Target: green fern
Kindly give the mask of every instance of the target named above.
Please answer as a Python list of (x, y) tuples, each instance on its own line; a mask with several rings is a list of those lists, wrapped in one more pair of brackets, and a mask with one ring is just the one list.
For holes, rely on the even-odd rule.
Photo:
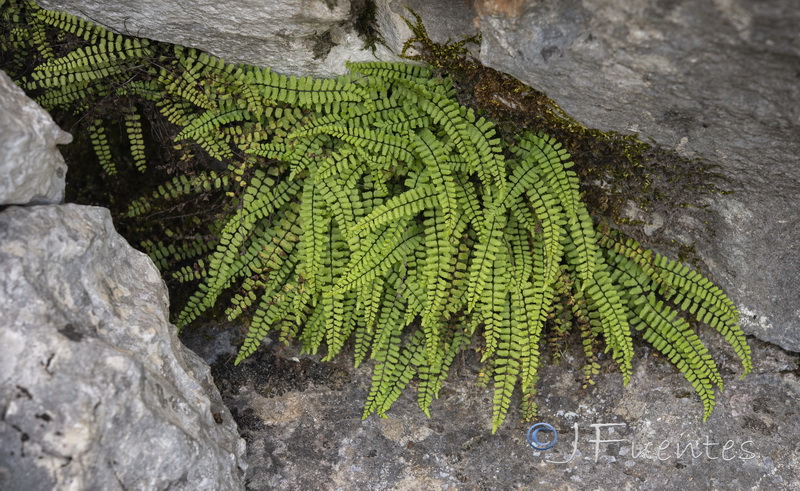
[[(577, 325), (587, 358), (584, 370), (588, 380), (598, 372), (598, 351), (603, 344), (628, 383), (632, 370), (634, 332), (673, 362), (699, 394), (707, 418), (722, 382), (717, 366), (690, 325), (705, 322), (720, 333), (740, 358), (746, 374), (753, 366), (734, 304), (700, 273), (653, 252), (595, 222), (584, 204), (571, 157), (558, 141), (544, 133), (505, 134), (456, 100), (454, 84), (426, 67), (386, 62), (349, 64), (350, 74), (334, 80), (288, 77), (261, 68), (232, 64), (193, 49), (163, 46), (114, 34), (65, 14), (52, 14), (11, 1), (1, 19), (23, 27), (20, 15), (28, 11), (28, 24), (56, 29), (80, 41), (66, 54), (40, 50), (41, 60), (25, 83), (46, 107), (84, 113), (97, 98), (123, 96), (147, 102), (176, 127), (175, 146), (188, 159), (195, 146), (228, 165), (225, 171), (176, 176), (130, 206), (129, 216), (148, 214), (160, 203), (200, 192), (227, 193), (231, 211), (210, 226), (217, 237), (208, 241), (173, 233), (173, 241), (147, 242), (146, 249), (161, 267), (173, 266), (174, 278), (197, 286), (175, 321), (184, 328), (225, 297), (230, 298), (226, 313), (230, 320), (248, 314), (249, 330), (235, 362), (240, 364), (273, 332), (284, 342), (299, 341), (304, 351), (332, 359), (352, 340), (355, 364), (374, 360), (373, 382), (363, 415), (385, 414), (415, 376), (419, 379), (417, 402), (427, 415), (458, 352), (477, 345), (493, 388), (492, 431), (500, 428), (520, 388), (523, 418), (534, 418), (541, 343), (548, 329), (560, 338)], [(125, 111), (124, 121), (136, 168), (146, 168), (140, 112)], [(102, 166), (109, 173), (116, 171), (102, 119), (93, 118), (88, 131)], [(24, 36), (19, 30), (2, 38), (2, 49), (33, 48), (40, 31)]]

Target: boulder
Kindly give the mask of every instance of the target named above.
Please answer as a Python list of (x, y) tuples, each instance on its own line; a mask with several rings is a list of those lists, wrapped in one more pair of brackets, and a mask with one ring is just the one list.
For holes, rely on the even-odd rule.
[(712, 197), (708, 203), (710, 214), (701, 216), (684, 209), (666, 216), (641, 216), (654, 224), (653, 233), (688, 244), (694, 244), (707, 269), (740, 308), (743, 327), (752, 335), (800, 352), (800, 288), (796, 288), (800, 272), (800, 179), (796, 178), (800, 160), (800, 48), (797, 36), (800, 14), (795, 2), (788, 0), (749, 1), (737, 0), (707, 2), (646, 0), (623, 1), (559, 0), (509, 2), (478, 0), (475, 5), (483, 38), (479, 57), (485, 65), (510, 74), (544, 92), (580, 122), (590, 127), (635, 134), (689, 158), (698, 157), (719, 166), (733, 194)]
[(239, 438), (236, 425), (213, 385), (208, 366), (178, 341), (175, 327), (168, 323), (168, 294), (157, 269), (146, 255), (133, 249), (114, 229), (108, 209), (67, 204), (60, 206), (11, 207), (0, 213), (0, 290), (0, 320), (0, 489), (146, 489), (225, 490), (242, 488), (244, 442)]
[[(39, 0), (38, 4), (47, 9), (64, 11), (103, 25), (117, 32), (198, 48), (234, 63), (240, 62), (268, 67), (279, 73), (331, 77), (345, 73), (345, 60), (364, 61), (376, 59), (371, 50), (364, 50), (365, 42), (355, 29), (358, 17), (369, 2), (362, 0), (238, 0), (222, 2), (214, 0), (201, 0), (188, 3), (175, 0), (145, 0), (134, 3), (91, 0)], [(381, 60), (393, 57), (385, 47), (378, 46), (376, 53)]]
[(27, 96), (10, 78), (6, 73), (0, 70), (0, 99), (4, 108), (0, 113), (0, 205), (36, 203), (43, 204), (55, 204), (63, 201), (67, 166), (55, 145), (69, 143), (73, 140), (70, 134), (61, 130), (54, 122), (49, 114)]

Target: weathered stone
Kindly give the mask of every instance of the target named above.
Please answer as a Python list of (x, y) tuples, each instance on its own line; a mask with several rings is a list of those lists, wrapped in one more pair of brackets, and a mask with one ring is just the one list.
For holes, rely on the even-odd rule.
[[(364, 50), (364, 42), (354, 29), (355, 18), (365, 2), (358, 0), (238, 0), (222, 2), (214, 0), (203, 0), (187, 3), (174, 0), (146, 0), (134, 3), (97, 0), (40, 0), (38, 4), (47, 9), (64, 11), (103, 25), (118, 32), (198, 48), (235, 63), (239, 62), (270, 67), (276, 72), (294, 75), (308, 75), (330, 77), (346, 73), (345, 60), (364, 61), (376, 59), (371, 50)], [(393, 57), (384, 47), (378, 46), (376, 53), (380, 59)]]
[[(800, 484), (800, 416), (796, 402), (800, 394), (799, 356), (759, 341), (752, 342), (755, 371), (740, 381), (735, 356), (717, 334), (702, 333), (723, 368), (726, 388), (709, 420), (702, 422), (702, 406), (688, 383), (666, 359), (637, 344), (632, 382), (626, 388), (610, 360), (604, 360), (595, 385), (581, 391), (581, 362), (570, 349), (557, 366), (545, 355), (540, 373), (539, 420), (555, 426), (559, 440), (550, 451), (535, 451), (525, 442), (528, 425), (519, 423), (517, 410), (513, 407), (506, 422), (494, 436), (491, 432), (492, 391), (474, 384), (479, 365), (475, 355), (459, 356), (437, 402), (432, 403), (430, 420), (418, 409), (412, 385), (397, 401), (386, 420), (373, 416), (362, 422), (362, 405), (371, 384), (368, 368), (353, 369), (348, 358), (325, 364), (285, 347), (265, 347), (236, 368), (230, 363), (231, 356), (219, 356), (220, 346), (207, 347), (206, 336), (219, 336), (218, 326), (211, 332), (195, 332), (185, 342), (213, 361), (212, 373), (248, 444), (248, 484), (254, 489), (461, 489), (688, 489), (796, 489)], [(574, 424), (578, 425), (577, 453), (569, 461), (575, 440)], [(616, 424), (599, 428), (599, 440), (626, 440), (594, 444), (598, 436), (595, 425)], [(548, 442), (550, 434), (540, 433), (540, 442)]]
[(49, 114), (28, 97), (4, 72), (0, 69), (0, 205), (19, 204), (50, 204), (59, 203), (63, 200), (67, 167), (56, 145), (70, 143), (72, 139), (71, 135), (61, 130), (53, 121)]
[(800, 352), (800, 288), (796, 288), (800, 272), (800, 180), (796, 177), (800, 162), (800, 49), (797, 36), (800, 14), (795, 1), (777, 0), (756, 3), (743, 0), (705, 2), (645, 0), (626, 1), (560, 0), (506, 2), (481, 0), (476, 2), (483, 38), (480, 57), (484, 64), (515, 76), (547, 94), (576, 119), (590, 127), (637, 134), (688, 157), (700, 157), (721, 166), (721, 172), (730, 179), (731, 195), (717, 196), (710, 202), (711, 214), (702, 220), (688, 211), (657, 219), (667, 219), (657, 232), (664, 237), (697, 244), (697, 251), (714, 277), (741, 309), (743, 326), (750, 334)]
[(238, 436), (236, 426), (213, 385), (207, 365), (178, 341), (175, 328), (168, 323), (167, 292), (157, 270), (147, 256), (132, 249), (114, 229), (107, 209), (74, 205), (11, 208), (0, 213), (0, 320), (0, 489), (241, 489), (244, 443)]

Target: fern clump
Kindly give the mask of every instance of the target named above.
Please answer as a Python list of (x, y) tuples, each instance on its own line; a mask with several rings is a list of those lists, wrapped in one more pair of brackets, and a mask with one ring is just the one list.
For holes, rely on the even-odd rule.
[[(36, 11), (37, 19), (88, 41), (86, 45), (38, 65), (27, 82), (48, 106), (83, 111), (90, 93), (102, 98), (111, 91), (147, 101), (176, 127), (175, 147), (189, 157), (194, 147), (227, 164), (227, 171), (181, 174), (131, 205), (130, 216), (146, 213), (162, 199), (173, 200), (196, 192), (223, 191), (231, 202), (230, 214), (212, 224), (215, 239), (144, 244), (160, 266), (181, 263), (173, 278), (198, 285), (175, 321), (182, 329), (226, 297), (229, 320), (247, 314), (249, 330), (235, 363), (241, 363), (273, 332), (284, 342), (298, 341), (306, 352), (332, 359), (351, 343), (356, 365), (374, 359), (373, 381), (363, 415), (385, 414), (415, 376), (419, 406), (426, 414), (440, 390), (457, 353), (477, 348), (494, 388), (492, 428), (495, 432), (505, 419), (516, 390), (522, 392), (523, 418), (532, 418), (541, 342), (547, 325), (556, 324), (566, 304), (577, 320), (590, 359), (586, 374), (598, 373), (594, 349), (601, 341), (628, 383), (631, 375), (635, 332), (670, 359), (697, 390), (707, 418), (715, 405), (714, 387), (723, 388), (720, 372), (689, 322), (708, 323), (732, 345), (747, 372), (753, 367), (735, 306), (719, 289), (698, 272), (647, 249), (592, 217), (585, 205), (570, 153), (546, 133), (501, 134), (495, 124), (456, 101), (453, 83), (423, 66), (382, 62), (349, 64), (349, 75), (327, 80), (283, 76), (259, 67), (227, 64), (209, 55), (181, 47), (157, 50), (145, 41), (118, 37), (70, 17)], [(136, 167), (146, 167), (138, 113), (123, 112)], [(109, 173), (115, 169), (100, 120), (90, 127), (100, 161)], [(119, 77), (131, 69), (136, 77)]]

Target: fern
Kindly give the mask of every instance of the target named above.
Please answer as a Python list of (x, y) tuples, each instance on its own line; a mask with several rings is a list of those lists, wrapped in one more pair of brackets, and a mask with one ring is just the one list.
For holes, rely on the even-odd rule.
[[(578, 327), (587, 359), (584, 371), (589, 383), (598, 370), (598, 350), (604, 346), (628, 383), (632, 370), (634, 334), (638, 334), (672, 361), (699, 394), (707, 418), (722, 382), (717, 366), (692, 328), (693, 322), (710, 324), (734, 348), (747, 374), (753, 366), (734, 304), (704, 276), (596, 223), (585, 206), (569, 152), (545, 133), (506, 133), (456, 100), (454, 84), (423, 66), (384, 62), (348, 64), (350, 74), (334, 80), (288, 77), (261, 68), (232, 64), (193, 49), (164, 46), (111, 33), (65, 14), (54, 14), (10, 1), (1, 15), (17, 29), (0, 39), (0, 49), (37, 49), (40, 61), (23, 84), (38, 92), (43, 105), (82, 114), (103, 97), (131, 97), (149, 104), (175, 127), (174, 144), (185, 160), (198, 148), (228, 165), (226, 171), (178, 175), (130, 205), (129, 216), (148, 214), (162, 202), (204, 192), (226, 193), (230, 211), (209, 226), (216, 238), (187, 239), (181, 232), (144, 246), (161, 267), (173, 266), (174, 278), (197, 286), (175, 321), (182, 329), (227, 297), (227, 317), (249, 316), (249, 329), (235, 363), (252, 354), (272, 331), (284, 342), (299, 341), (307, 354), (323, 350), (326, 361), (341, 352), (352, 338), (355, 364), (374, 361), (373, 382), (363, 413), (384, 415), (415, 376), (419, 379), (417, 402), (427, 415), (457, 354), (473, 345), (481, 351), (487, 381), (493, 381), (492, 431), (500, 429), (519, 388), (524, 419), (534, 417), (541, 342), (548, 330), (556, 340)], [(140, 111), (122, 111), (135, 167), (146, 168)], [(116, 170), (102, 118), (90, 118), (89, 134), (102, 166), (109, 174)], [(76, 44), (67, 54), (35, 46), (45, 27), (73, 37)]]
[(92, 145), (97, 156), (100, 164), (103, 169), (107, 174), (112, 175), (116, 174), (117, 170), (116, 165), (112, 160), (111, 150), (102, 120), (96, 119), (88, 128), (88, 130)]

